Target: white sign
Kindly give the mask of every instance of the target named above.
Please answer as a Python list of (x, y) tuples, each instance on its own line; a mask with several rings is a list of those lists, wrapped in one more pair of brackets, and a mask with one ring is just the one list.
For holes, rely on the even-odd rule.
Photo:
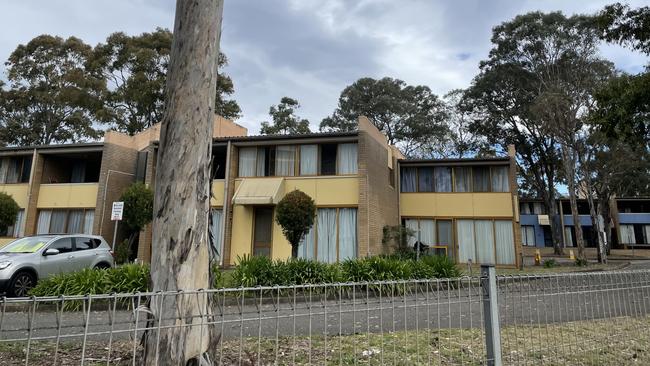
[(114, 221), (118, 221), (122, 220), (123, 213), (124, 207), (124, 202), (113, 202), (112, 207), (111, 220)]

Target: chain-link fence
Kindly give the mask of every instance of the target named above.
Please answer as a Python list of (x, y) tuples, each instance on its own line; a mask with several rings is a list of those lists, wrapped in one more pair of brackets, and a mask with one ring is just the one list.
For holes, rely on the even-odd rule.
[(485, 268), (481, 276), (463, 278), (225, 289), (199, 291), (81, 296), (0, 300), (0, 365), (100, 365), (139, 365), (144, 357), (165, 357), (174, 348), (166, 341), (168, 332), (201, 329), (197, 344), (209, 344), (209, 353), (214, 364), (224, 365), (315, 364), (321, 365), (386, 364), (399, 365), (568, 364), (650, 364), (650, 320), (648, 316), (650, 271), (582, 273), (535, 276), (494, 276), (493, 268)]

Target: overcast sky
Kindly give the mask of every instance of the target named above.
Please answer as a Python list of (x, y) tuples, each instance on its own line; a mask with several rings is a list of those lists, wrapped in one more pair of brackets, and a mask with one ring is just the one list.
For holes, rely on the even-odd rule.
[[(249, 128), (249, 133), (257, 133), (261, 121), (268, 119), (268, 109), (271, 104), (277, 104), (283, 95), (298, 99), (302, 106), (299, 114), (311, 121), (313, 129), (317, 127), (321, 119), (332, 112), (342, 89), (359, 78), (388, 76), (401, 79), (410, 84), (425, 84), (441, 96), (452, 89), (466, 87), (477, 72), (479, 61), (486, 58), (490, 48), (491, 27), (520, 14), (536, 10), (548, 11), (561, 10), (566, 14), (595, 12), (611, 1), (521, 0), (440, 0), (436, 1), (404, 0), (225, 0), (221, 49), (229, 58), (230, 64), (226, 71), (233, 79), (236, 91), (235, 98), (243, 109), (243, 117), (236, 122)], [(93, 45), (104, 40), (111, 32), (122, 31), (133, 35), (153, 30), (157, 27), (173, 28), (175, 0), (0, 0), (0, 60), (5, 61), (16, 46), (44, 33), (66, 37), (74, 35)], [(647, 62), (647, 57), (615, 46), (602, 48), (602, 55), (615, 62), (617, 68), (630, 72), (640, 71)], [(629, 1), (633, 7), (643, 6), (645, 1)]]

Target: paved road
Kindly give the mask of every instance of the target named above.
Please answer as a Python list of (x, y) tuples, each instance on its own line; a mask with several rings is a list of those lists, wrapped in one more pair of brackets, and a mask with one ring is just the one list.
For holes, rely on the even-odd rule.
[[(379, 296), (361, 286), (355, 287), (355, 292), (338, 300), (338, 290), (328, 299), (313, 293), (310, 301), (309, 294), (297, 294), (294, 301), (292, 294), (280, 298), (264, 293), (260, 306), (259, 292), (250, 293), (243, 302), (235, 298), (219, 299), (213, 322), (226, 339), (242, 336), (256, 337), (260, 334), (265, 337), (300, 335), (331, 335), (423, 329), (473, 328), (482, 326), (482, 294), (477, 282), (466, 281), (459, 286), (437, 288), (433, 286), (421, 286), (394, 297)], [(601, 273), (561, 276), (502, 277), (499, 281), (499, 310), (502, 327), (509, 325), (537, 325), (580, 320), (643, 315), (650, 313), (650, 271), (642, 272)], [(27, 338), (32, 328), (31, 338), (52, 337), (60, 334), (71, 340), (79, 341), (86, 328), (88, 332), (88, 340), (131, 339), (135, 335), (139, 337), (142, 331), (135, 332), (135, 312), (119, 310), (114, 313), (108, 310), (70, 311), (60, 313), (50, 310), (37, 311), (31, 323), (28, 308), (18, 309), (12, 307), (0, 315), (0, 340)], [(140, 311), (138, 327), (144, 329), (146, 312)], [(650, 262), (634, 264), (634, 268), (649, 268)], [(170, 325), (176, 319), (165, 319), (161, 326)]]

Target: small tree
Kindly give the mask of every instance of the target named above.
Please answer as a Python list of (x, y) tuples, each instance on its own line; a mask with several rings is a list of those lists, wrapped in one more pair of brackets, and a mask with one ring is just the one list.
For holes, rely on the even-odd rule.
[(0, 232), (5, 232), (9, 227), (15, 223), (16, 217), (20, 209), (18, 205), (12, 197), (12, 196), (2, 192), (0, 192)]
[(300, 243), (304, 237), (309, 231), (313, 225), (315, 214), (315, 204), (312, 198), (305, 193), (299, 190), (295, 190), (286, 195), (278, 204), (276, 208), (276, 221), (282, 228), (283, 233), (292, 247), (292, 258), (296, 258), (298, 254), (298, 248)]
[(153, 205), (154, 195), (152, 190), (143, 183), (137, 182), (128, 187), (121, 196), (120, 200), (124, 202), (124, 223), (130, 231), (129, 238), (127, 244), (129, 253), (133, 244), (139, 236), (139, 232), (148, 224), (153, 220)]

